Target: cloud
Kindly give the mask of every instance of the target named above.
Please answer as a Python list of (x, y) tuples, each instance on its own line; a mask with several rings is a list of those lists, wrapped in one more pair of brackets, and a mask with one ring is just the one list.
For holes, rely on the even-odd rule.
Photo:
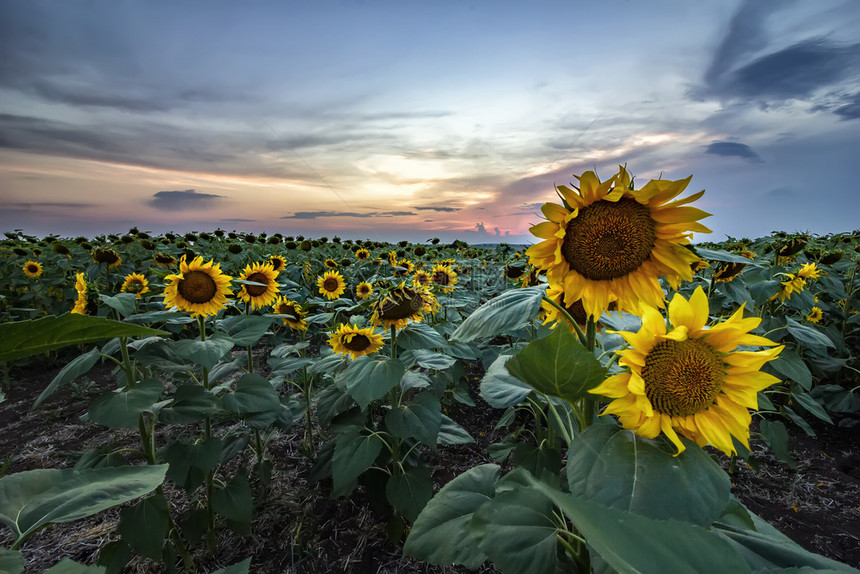
[(193, 189), (189, 189), (182, 191), (159, 191), (153, 195), (153, 199), (149, 200), (148, 204), (153, 207), (160, 210), (180, 210), (200, 209), (208, 207), (217, 202), (222, 200), (223, 196), (214, 194), (200, 193)]
[(834, 109), (832, 112), (846, 120), (855, 119), (860, 119), (860, 92), (859, 92), (846, 99), (844, 104)]
[(421, 210), (431, 210), (439, 212), (455, 212), (460, 210), (462, 208), (456, 208), (444, 206), (412, 206), (412, 209)]
[(318, 211), (313, 212), (297, 212), (292, 215), (282, 216), (281, 219), (296, 219), (307, 220), (325, 217), (350, 217), (359, 218), (382, 217), (388, 217), (411, 216), (417, 214), (413, 212), (399, 211), (378, 211), (361, 213), (357, 212)]
[(13, 209), (28, 210), (44, 208), (53, 209), (64, 209), (87, 208), (96, 207), (96, 204), (79, 202), (10, 202), (2, 204), (5, 209)]
[(745, 144), (736, 142), (720, 141), (711, 143), (706, 149), (704, 153), (723, 156), (735, 156), (744, 158), (756, 163), (763, 163), (761, 157), (751, 148)]

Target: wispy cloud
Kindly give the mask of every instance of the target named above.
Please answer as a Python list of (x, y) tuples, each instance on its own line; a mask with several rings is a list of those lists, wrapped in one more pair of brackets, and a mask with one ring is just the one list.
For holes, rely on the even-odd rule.
[(160, 210), (175, 210), (179, 211), (186, 210), (207, 208), (222, 200), (224, 197), (216, 194), (200, 193), (193, 189), (179, 191), (160, 191), (154, 194), (152, 199), (147, 202), (150, 206)]
[(291, 215), (281, 217), (281, 219), (295, 219), (306, 220), (329, 217), (367, 218), (376, 217), (395, 217), (417, 215), (413, 212), (401, 211), (378, 211), (359, 213), (361, 212), (329, 211), (315, 211), (311, 212), (297, 212)]
[(457, 208), (444, 206), (412, 206), (412, 209), (421, 210), (431, 210), (439, 212), (453, 212), (460, 211), (461, 208)]
[(5, 202), (1, 204), (4, 209), (11, 209), (28, 210), (45, 208), (46, 209), (65, 209), (88, 208), (95, 207), (95, 204), (80, 202)]
[(721, 141), (716, 141), (707, 146), (705, 153), (722, 156), (735, 156), (747, 159), (756, 163), (763, 163), (762, 158), (749, 146), (745, 144), (737, 142)]

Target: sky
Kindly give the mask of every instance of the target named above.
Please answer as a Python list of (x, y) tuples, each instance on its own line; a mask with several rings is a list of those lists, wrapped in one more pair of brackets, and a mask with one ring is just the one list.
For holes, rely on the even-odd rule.
[(541, 221), (540, 204), (557, 199), (553, 186), (574, 181), (573, 175), (592, 169), (604, 180), (625, 164), (639, 186), (653, 178), (680, 179), (694, 175), (686, 193), (707, 190), (696, 206), (714, 215), (703, 221), (714, 233), (694, 236), (695, 242), (765, 236), (776, 230), (825, 234), (854, 230), (860, 213), (860, 2), (853, 0), (678, 0), (528, 1), (348, 0), (231, 2), (0, 0), (0, 232), (21, 229), (27, 234), (71, 236), (123, 232), (134, 226), (152, 233), (225, 230), (364, 239), (534, 243), (528, 227)]

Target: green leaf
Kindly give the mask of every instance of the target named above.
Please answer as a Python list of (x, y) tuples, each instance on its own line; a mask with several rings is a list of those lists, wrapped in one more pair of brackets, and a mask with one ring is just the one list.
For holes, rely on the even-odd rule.
[(559, 477), (561, 469), (562, 458), (558, 449), (552, 447), (545, 443), (538, 446), (521, 442), (516, 444), (514, 451), (514, 463), (517, 467), (526, 469), (534, 475), (549, 483), (556, 485), (559, 484)]
[(422, 465), (408, 469), (405, 473), (395, 474), (389, 478), (386, 484), (386, 497), (393, 507), (402, 514), (410, 522), (415, 520), (418, 515), (433, 495), (433, 481), (429, 470), (426, 466)]
[(331, 464), (334, 491), (340, 493), (351, 484), (373, 464), (383, 447), (383, 441), (375, 434), (368, 435), (356, 433), (343, 433), (337, 437)]
[(512, 357), (509, 355), (501, 355), (489, 366), (480, 384), (480, 396), (491, 406), (495, 408), (505, 408), (519, 404), (531, 393), (533, 389), (509, 373), (506, 367), (506, 363)]
[(547, 497), (534, 490), (523, 488), (517, 488), (499, 493), (491, 500), (476, 510), (469, 531), (496, 567), (503, 572), (528, 572), (532, 574), (553, 574), (558, 570), (557, 547), (557, 526), (553, 520), (552, 505)]
[(611, 568), (620, 573), (651, 572), (694, 573), (714, 571), (714, 565), (719, 565), (719, 571), (741, 574), (752, 572), (747, 564), (722, 537), (698, 525), (672, 520), (659, 520), (633, 513), (607, 507), (573, 494), (566, 494), (549, 486), (526, 474), (524, 478), (531, 486), (545, 495), (560, 508), (587, 540), (589, 544)]
[(235, 390), (222, 396), (221, 401), (224, 408), (228, 411), (243, 415), (251, 413), (280, 412), (282, 407), (278, 393), (267, 379), (257, 374), (249, 373), (238, 379)]
[(167, 501), (163, 494), (157, 493), (141, 500), (136, 504), (121, 510), (118, 530), (124, 542), (142, 556), (158, 561), (161, 559), (164, 540), (168, 533), (169, 525), (169, 511)]
[(228, 336), (219, 332), (203, 341), (187, 339), (178, 340), (174, 344), (173, 349), (178, 356), (190, 360), (196, 364), (209, 370), (216, 365), (221, 358), (233, 348), (234, 344), (233, 340)]
[(43, 353), (70, 345), (96, 342), (117, 337), (148, 336), (153, 335), (167, 335), (167, 332), (140, 326), (128, 324), (99, 317), (76, 314), (65, 314), (59, 317), (51, 316), (27, 321), (0, 323), (0, 362), (13, 360), (35, 354)]
[(541, 301), (546, 289), (545, 285), (525, 288), (512, 289), (505, 292), (481, 306), (465, 319), (455, 331), (451, 338), (464, 342), (468, 342), (481, 337), (492, 337), (504, 332), (515, 330), (523, 327), (533, 320), (539, 310)]
[(468, 526), (477, 510), (493, 498), (501, 467), (494, 464), (487, 464), (470, 469), (454, 479), (442, 488), (427, 504), (416, 519), (403, 548), (404, 554), (437, 565), (460, 564), (470, 569), (477, 569), (488, 557), (479, 547), (476, 540), (469, 533)]
[(213, 510), (221, 516), (236, 523), (245, 524), (250, 524), (253, 506), (253, 499), (248, 478), (244, 473), (240, 472), (223, 488), (217, 489), (213, 492), (212, 499)]
[(787, 329), (794, 337), (798, 341), (812, 348), (816, 348), (821, 349), (835, 346), (831, 339), (811, 326), (803, 325), (792, 319), (787, 317)]
[(410, 404), (397, 406), (389, 411), (385, 417), (386, 426), (391, 433), (400, 438), (416, 438), (421, 442), (435, 449), (438, 434), (440, 429), (442, 413), (439, 399), (429, 392), (423, 392), (416, 395)]
[(33, 404), (33, 410), (43, 401), (59, 388), (73, 381), (77, 378), (87, 373), (98, 362), (99, 356), (99, 349), (95, 348), (90, 351), (75, 358), (64, 367), (44, 390)]
[(20, 472), (0, 478), (0, 520), (15, 532), (18, 544), (33, 532), (48, 524), (69, 522), (95, 514), (113, 506), (124, 503), (152, 491), (163, 482), (168, 465), (156, 466), (99, 468), (82, 471), (43, 469)]
[(821, 420), (830, 424), (834, 424), (831, 418), (824, 409), (816, 400), (806, 393), (794, 388), (791, 392), (791, 396), (806, 410)]
[(44, 574), (105, 574), (105, 568), (100, 566), (89, 566), (78, 563), (68, 558), (63, 558), (59, 563), (44, 572)]
[(437, 439), (437, 444), (444, 446), (450, 446), (460, 444), (466, 444), (475, 442), (474, 438), (461, 426), (446, 415), (442, 413), (440, 427)]
[(771, 421), (762, 419), (759, 428), (761, 434), (766, 443), (770, 446), (775, 456), (788, 465), (792, 469), (796, 468), (797, 462), (791, 454), (789, 449), (788, 440), (788, 433), (784, 425), (781, 421)]
[(227, 567), (216, 570), (211, 574), (248, 574), (251, 561), (250, 557), (242, 561)]
[(339, 374), (338, 378), (344, 382), (347, 390), (363, 410), (373, 401), (383, 397), (389, 390), (397, 385), (405, 372), (404, 364), (396, 359), (387, 358), (377, 359), (372, 359), (368, 356), (362, 356), (352, 361), (346, 369)]
[(335, 385), (327, 385), (317, 396), (317, 402), (316, 411), (317, 417), (321, 425), (326, 426), (330, 425), (333, 418), (339, 414), (348, 410), (355, 404), (354, 400), (346, 391), (339, 388)]
[(174, 393), (173, 400), (169, 407), (161, 409), (159, 413), (159, 421), (170, 424), (191, 424), (203, 421), (206, 417), (214, 414), (218, 411), (216, 398), (210, 391), (199, 385), (189, 384), (178, 386)]
[(203, 483), (207, 475), (218, 466), (222, 450), (222, 441), (216, 437), (211, 438), (188, 444), (173, 442), (159, 450), (157, 454), (159, 462), (167, 462), (170, 466), (167, 475), (173, 482), (190, 492)]
[(607, 372), (594, 355), (578, 342), (570, 332), (565, 329), (556, 329), (547, 337), (533, 341), (509, 360), (505, 365), (509, 373), (526, 383), (539, 392), (560, 398), (571, 403), (584, 396), (587, 390), (596, 386), (607, 378)]
[(120, 574), (132, 557), (132, 550), (120, 539), (105, 545), (100, 549), (97, 564), (104, 567), (107, 574)]
[[(423, 349), (416, 349), (410, 352), (414, 362), (423, 368), (434, 370), (444, 370), (456, 363), (456, 359), (446, 354)], [(405, 352), (403, 359), (406, 360)]]
[(114, 296), (110, 296), (102, 294), (99, 295), (100, 302), (110, 307), (118, 312), (121, 317), (125, 318), (133, 314), (135, 310), (135, 303), (136, 295), (132, 293), (120, 293)]
[(255, 345), (264, 334), (268, 331), (272, 324), (273, 318), (256, 315), (238, 315), (225, 318), (219, 322), (219, 327), (225, 331), (236, 345), (243, 347), (251, 346)]
[(751, 267), (756, 267), (762, 264), (742, 256), (731, 253), (724, 250), (713, 250), (697, 247), (696, 246), (695, 251), (700, 257), (710, 261), (715, 261), (741, 263)]
[(184, 324), (194, 322), (194, 318), (183, 312), (175, 311), (153, 311), (149, 312), (131, 315), (125, 318), (125, 322), (130, 323), (145, 323), (166, 322), (169, 324)]
[(140, 413), (147, 411), (157, 402), (163, 391), (162, 383), (156, 379), (146, 379), (139, 382), (133, 387), (126, 387), (118, 391), (113, 391), (103, 394), (92, 402), (88, 411), (89, 416), (92, 421), (112, 428), (137, 428)]
[(812, 385), (812, 375), (804, 361), (795, 351), (788, 349), (784, 349), (775, 360), (771, 361), (767, 364), (780, 374), (800, 384), (805, 390), (809, 390)]
[(600, 422), (589, 427), (573, 442), (568, 454), (567, 475), (570, 493), (605, 506), (657, 519), (674, 519), (707, 527), (718, 518), (730, 500), (731, 483), (725, 472), (705, 451), (688, 441), (686, 451), (673, 457), (674, 447), (668, 447), (662, 442), (641, 437), (610, 422)]
[(400, 384), (401, 388), (404, 392), (415, 389), (420, 389), (429, 387), (431, 385), (431, 381), (427, 374), (419, 371), (407, 370), (401, 379)]
[(413, 322), (397, 332), (397, 345), (405, 349), (429, 349), (433, 348), (444, 349), (448, 347), (447, 342), (442, 335), (426, 323), (420, 322)]
[(4, 548), (0, 548), (0, 572), (11, 574), (23, 574), (25, 561), (24, 556), (20, 552)]

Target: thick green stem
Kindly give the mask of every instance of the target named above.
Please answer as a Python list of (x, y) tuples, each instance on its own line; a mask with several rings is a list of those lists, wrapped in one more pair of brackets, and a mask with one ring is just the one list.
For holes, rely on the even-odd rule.
[[(212, 496), (214, 488), (214, 470), (208, 473), (206, 477), (206, 503), (208, 520), (207, 539), (207, 547), (210, 555), (214, 554), (215, 546), (215, 536), (214, 529), (215, 521), (214, 510), (212, 504)], [(204, 420), (204, 436), (207, 440), (211, 438), (212, 432), (211, 418), (208, 415)], [(205, 320), (202, 315), (198, 315), (198, 323), (200, 334), (200, 339), (205, 342), (206, 338)], [(203, 378), (203, 385), (205, 389), (210, 390), (210, 386), (208, 376), (208, 369), (202, 368)]]
[(581, 328), (565, 308), (544, 295), (543, 300), (549, 303), (563, 314), (576, 333), (579, 341), (585, 345), (586, 337)]
[(135, 372), (133, 362), (132, 364), (128, 350), (127, 337), (120, 337), (120, 346), (123, 360), (122, 363), (126, 378), (126, 384), (128, 388), (133, 388), (136, 382), (135, 377)]

